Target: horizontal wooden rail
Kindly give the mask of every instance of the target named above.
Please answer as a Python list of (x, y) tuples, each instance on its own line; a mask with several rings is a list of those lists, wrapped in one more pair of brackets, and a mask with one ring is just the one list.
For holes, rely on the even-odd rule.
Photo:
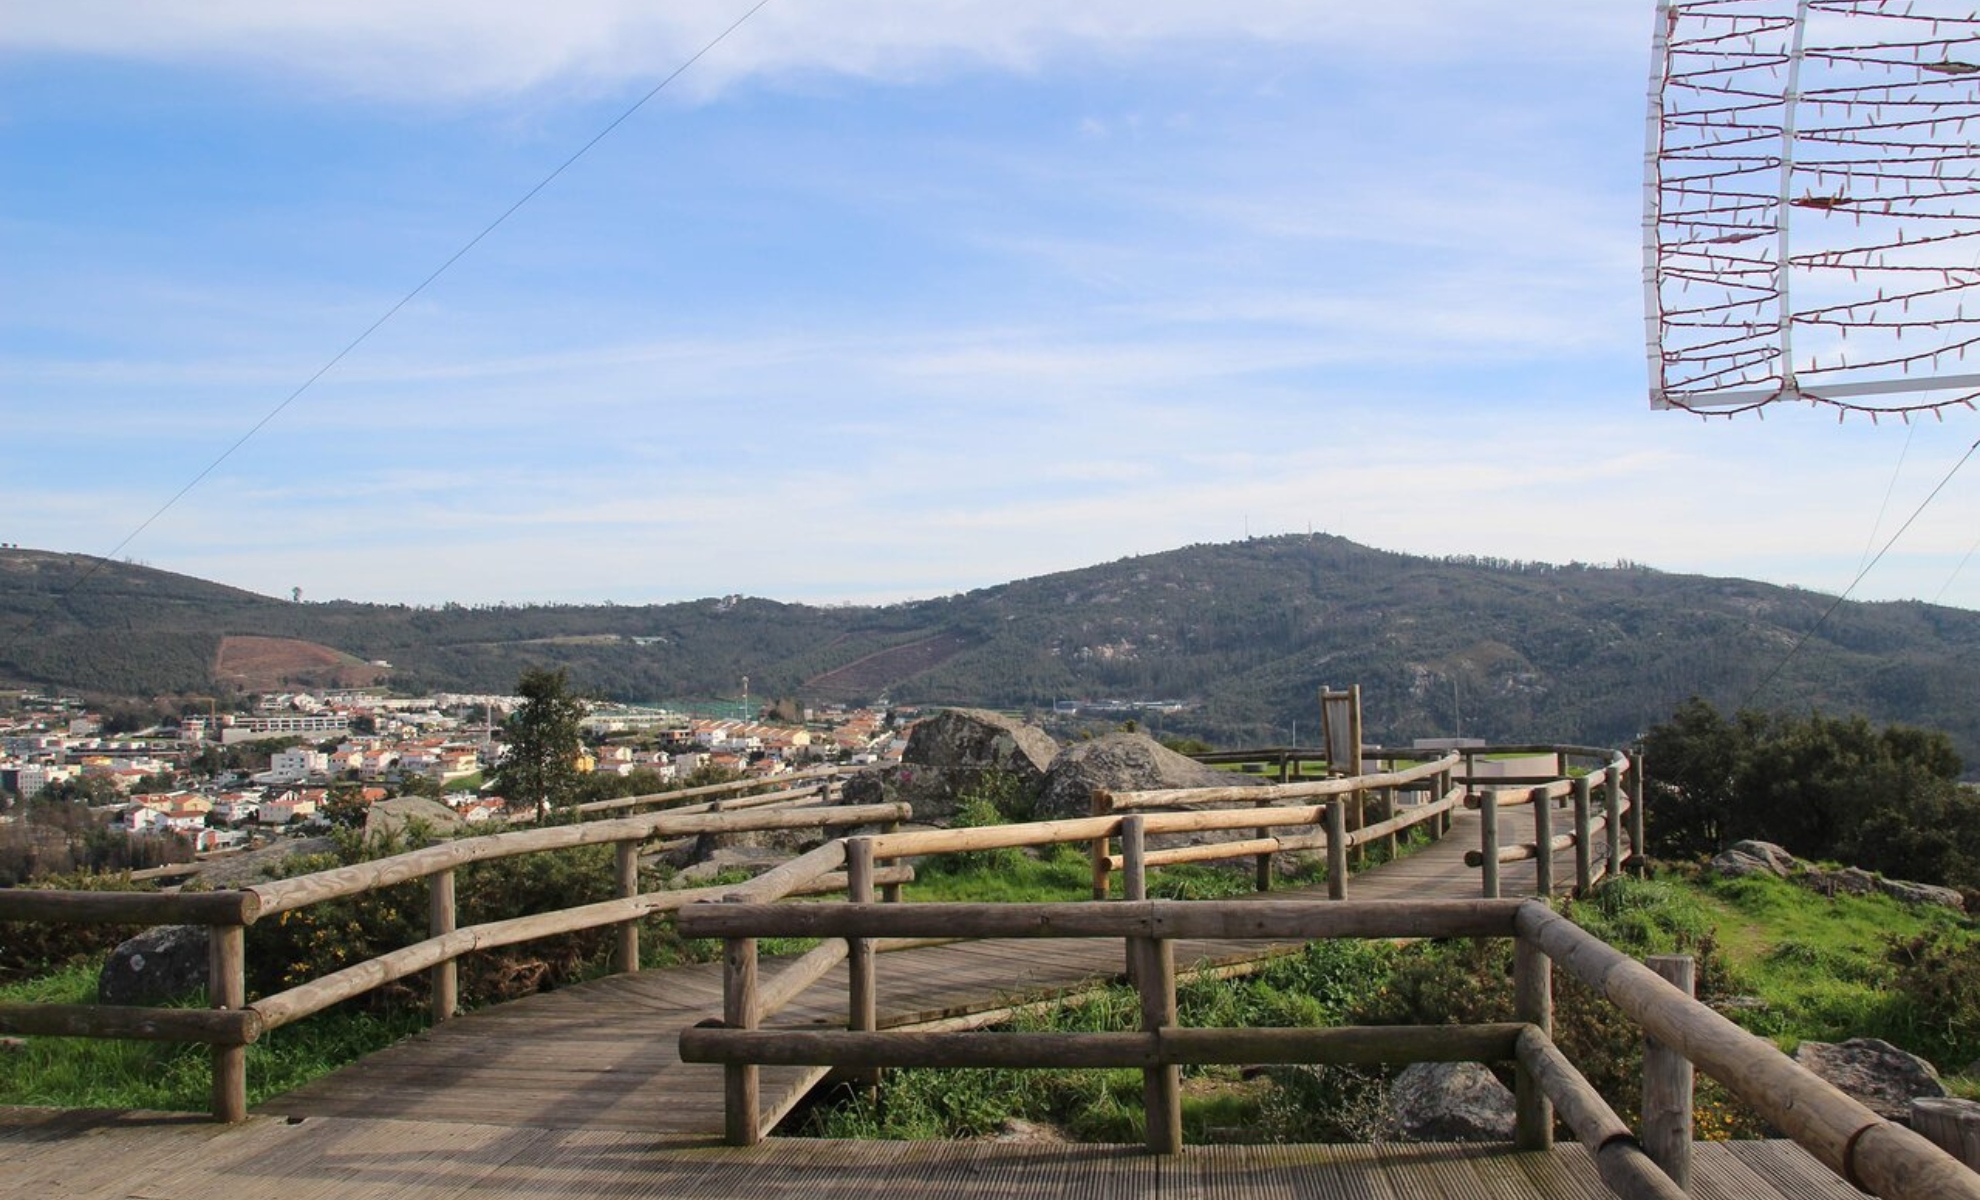
[(1572, 795), (1574, 784), (1572, 778), (1557, 778), (1549, 782), (1532, 786), (1476, 788), (1466, 799), (1467, 807), (1475, 809), (1481, 806), (1481, 798), (1484, 793), (1491, 793), (1501, 809), (1528, 805), (1544, 800), (1560, 799)]
[(1101, 790), (1110, 811), (1121, 812), (1152, 808), (1202, 805), (1215, 803), (1272, 801), (1336, 796), (1378, 788), (1399, 786), (1429, 778), (1460, 765), (1461, 756), (1454, 754), (1401, 771), (1307, 782), (1242, 786), (1121, 791)]
[[(1537, 859), (1539, 855), (1537, 843), (1527, 842), (1500, 846), (1496, 854), (1496, 861), (1503, 864)], [(1556, 834), (1550, 841), (1550, 851), (1555, 852), (1574, 848), (1579, 840), (1575, 832)], [(1611, 829), (1606, 816), (1599, 820), (1590, 821), (1591, 840), (1596, 834), (1604, 834), (1612, 838), (1620, 836), (1619, 830)], [(1482, 850), (1467, 850), (1463, 859), (1467, 867), (1476, 868), (1484, 864), (1485, 858)], [(1626, 802), (1618, 805), (1618, 817), (1628, 813), (1630, 807)]]
[(387, 858), (262, 884), (245, 889), (259, 897), (263, 916), (418, 879), (433, 873), (485, 860), (591, 845), (682, 835), (870, 825), (908, 819), (912, 809), (906, 802), (803, 810), (796, 812), (759, 811), (681, 815), (662, 813), (573, 825), (517, 831), (458, 840)]
[(665, 803), (708, 796), (715, 796), (746, 792), (752, 788), (769, 787), (787, 789), (794, 784), (809, 784), (799, 792), (811, 792), (848, 772), (839, 767), (823, 767), (760, 779), (739, 780), (687, 788), (586, 802), (573, 806), (576, 812), (587, 814), (637, 807), (644, 804)]
[(0, 1034), (18, 1036), (52, 1036), (203, 1043), (217, 1045), (243, 1045), (253, 1042), (263, 1030), (259, 1016), (247, 1010), (171, 1008), (96, 1005), (0, 1003)]
[[(699, 902), (718, 900), (731, 892), (733, 885), (716, 886), (651, 893), (465, 927), (394, 950), (252, 1003), (248, 1008), (259, 1015), (263, 1031), (280, 1027), (368, 991), (470, 953), (679, 910)], [(843, 872), (816, 877), (782, 894), (821, 894), (845, 890), (847, 879)], [(876, 873), (879, 882), (908, 882), (913, 878), (910, 867)]]
[(216, 926), (249, 924), (263, 911), (261, 898), (251, 891), (227, 891), (182, 893), (65, 891), (30, 888), (0, 888), (0, 920), (68, 924), (116, 924), (149, 925), (176, 924)]
[(1749, 1033), (1538, 901), (1522, 901), (1514, 920), (1520, 936), (1536, 943), (1553, 961), (1612, 1002), (1653, 1037), (1692, 1061), (1848, 1182), (1886, 1200), (1980, 1200), (1980, 1178), (1920, 1135), (1879, 1115), (1788, 1058), (1773, 1045)]
[[(1150, 867), (1250, 856), (1265, 853), (1326, 850), (1330, 842), (1325, 832), (1303, 836), (1259, 838), (1148, 851), (1143, 855), (1143, 866)], [(1454, 808), (1462, 800), (1462, 790), (1455, 790), (1444, 799), (1411, 808), (1395, 817), (1347, 833), (1343, 843), (1348, 846), (1363, 845), (1429, 821)], [(1236, 810), (1225, 811), (1231, 829), (1290, 824), (1311, 824), (1324, 819), (1328, 805), (1311, 808)], [(1186, 814), (1147, 813), (1144, 818), (1147, 833), (1173, 832), (1162, 825), (1164, 817)], [(1106, 859), (1109, 871), (1122, 870), (1125, 864), (1125, 854), (1111, 854)], [(1313, 820), (1286, 820), (1291, 816), (1310, 814)]]
[(844, 939), (826, 940), (810, 951), (785, 965), (781, 971), (759, 984), (757, 1016), (759, 1020), (765, 1019), (779, 1011), (821, 978), (849, 957), (849, 945)]
[(844, 839), (834, 839), (765, 872), (745, 883), (731, 886), (725, 893), (725, 899), (735, 902), (772, 903), (844, 866), (847, 860)]
[(682, 1031), (679, 1046), (682, 1062), (863, 1068), (933, 1067), (1078, 1068), (1147, 1068), (1168, 1065), (1238, 1065), (1295, 1063), (1371, 1065), (1422, 1062), (1492, 1062), (1512, 1059), (1523, 1024), (1505, 1023), (1464, 1026), (1354, 1026), (1315, 1028), (1169, 1028), (1148, 1032), (1062, 1033), (940, 1032), (852, 1032), (832, 1030), (739, 1030), (705, 1024)]
[(1336, 937), (1360, 938), (1509, 936), (1512, 917), (1523, 900), (1477, 900), (1417, 901), (1126, 901), (1102, 904), (1083, 902), (982, 905), (966, 903), (793, 905), (737, 904), (696, 904), (677, 913), (677, 928), (689, 937), (846, 937), (931, 936), (988, 938), (1112, 937), (1301, 940)]

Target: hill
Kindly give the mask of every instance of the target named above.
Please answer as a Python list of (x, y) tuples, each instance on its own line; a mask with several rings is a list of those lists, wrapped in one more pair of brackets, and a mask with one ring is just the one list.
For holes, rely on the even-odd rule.
[[(662, 605), (414, 607), (343, 602), (293, 603), (126, 563), (104, 564), (84, 587), (64, 595), (92, 560), (37, 551), (0, 549), (0, 678), (125, 694), (199, 692), (228, 685), (216, 675), (222, 637), (288, 638), (331, 649), (345, 666), (389, 659), (395, 687), (506, 691), (524, 666), (566, 666), (579, 685), (622, 700), (734, 696), (747, 673), (753, 694), (1041, 708), (1065, 698), (1186, 699), (1190, 709), (1161, 717), (1163, 730), (1256, 744), (1287, 741), (1297, 720), (1312, 741), (1319, 684), (1362, 684), (1371, 738), (1388, 741), (1461, 732), (1489, 738), (1616, 742), (1633, 737), (1692, 693), (1731, 708), (1760, 683), (1830, 604), (1830, 596), (1743, 580), (1671, 574), (1640, 568), (1429, 558), (1379, 551), (1331, 536), (1288, 536), (1174, 550), (935, 599), (878, 607), (815, 607), (733, 596)], [(1849, 712), (1950, 730), (1970, 766), (1980, 761), (1980, 613), (1916, 603), (1844, 603), (1760, 699), (1773, 708)]]

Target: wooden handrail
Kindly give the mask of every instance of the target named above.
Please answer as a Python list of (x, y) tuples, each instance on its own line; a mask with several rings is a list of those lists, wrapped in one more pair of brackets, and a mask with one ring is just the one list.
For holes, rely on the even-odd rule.
[(1151, 808), (1236, 802), (1333, 797), (1377, 788), (1397, 786), (1433, 777), (1460, 764), (1462, 756), (1451, 754), (1432, 762), (1423, 763), (1401, 771), (1307, 782), (1242, 786), (1118, 791), (1102, 789), (1110, 808), (1117, 812)]
[(44, 922), (70, 924), (114, 924), (147, 925), (176, 924), (218, 926), (251, 924), (263, 910), (261, 898), (251, 891), (223, 891), (195, 893), (119, 892), (72, 891), (30, 888), (0, 888), (0, 921)]
[(1493, 1062), (1513, 1059), (1517, 1037), (1530, 1027), (1512, 1022), (1474, 1025), (1247, 1028), (1166, 1028), (1141, 1032), (1070, 1032), (1044, 1033), (799, 1030), (738, 1030), (705, 1025), (683, 1030), (679, 1043), (682, 1062), (866, 1068), (934, 1067), (1147, 1068), (1168, 1065), (1240, 1065), (1282, 1063), (1373, 1065), (1401, 1062)]
[(387, 858), (256, 885), (245, 890), (258, 897), (262, 916), (414, 880), (439, 871), (485, 860), (584, 846), (679, 835), (880, 824), (910, 818), (911, 805), (895, 803), (804, 810), (792, 813), (756, 811), (683, 815), (663, 813), (564, 826), (516, 831), (451, 841)]
[(1539, 945), (1556, 963), (1612, 1002), (1654, 1038), (1688, 1058), (1848, 1182), (1887, 1200), (1980, 1200), (1980, 1178), (1922, 1136), (1879, 1115), (1748, 1032), (1541, 903), (1531, 900), (1520, 903), (1514, 920), (1519, 935)]
[(713, 795), (721, 795), (765, 786), (787, 789), (790, 784), (805, 783), (807, 787), (790, 790), (795, 794), (808, 793), (847, 773), (846, 769), (838, 766), (827, 766), (766, 778), (739, 780), (687, 788), (586, 802), (572, 806), (575, 812), (586, 814), (638, 807), (644, 804), (662, 803)]
[(842, 937), (935, 936), (1005, 938), (1125, 937), (1302, 940), (1325, 938), (1510, 936), (1512, 916), (1525, 900), (1478, 900), (1387, 902), (1171, 900), (997, 904), (962, 903), (787, 905), (728, 903), (694, 905), (677, 913), (677, 926), (685, 937)]

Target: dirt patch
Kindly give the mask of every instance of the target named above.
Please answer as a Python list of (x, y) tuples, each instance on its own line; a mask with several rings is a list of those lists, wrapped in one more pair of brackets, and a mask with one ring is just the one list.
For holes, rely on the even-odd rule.
[(389, 671), (325, 645), (299, 640), (258, 636), (225, 636), (221, 641), (213, 670), (216, 680), (249, 691), (272, 691), (296, 687), (367, 687), (384, 683)]

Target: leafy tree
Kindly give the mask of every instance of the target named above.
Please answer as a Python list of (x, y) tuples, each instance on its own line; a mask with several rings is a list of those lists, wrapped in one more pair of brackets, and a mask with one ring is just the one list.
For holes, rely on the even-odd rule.
[(1840, 860), (1899, 877), (1968, 888), (1980, 887), (1980, 797), (1958, 785), (1962, 764), (1947, 734), (1896, 725), (1879, 730), (1863, 717), (1773, 716), (1747, 711), (1729, 719), (1696, 697), (1646, 735), (1649, 833), (1658, 853), (1675, 856), (1707, 855), (1745, 837), (1777, 841), (1799, 856)]
[(507, 750), (492, 777), (493, 786), (513, 807), (533, 805), (540, 820), (553, 806), (571, 802), (582, 780), (576, 764), (583, 745), (580, 723), (586, 709), (583, 700), (570, 691), (566, 672), (531, 668), (522, 673), (515, 687), (525, 701), (504, 723)]

